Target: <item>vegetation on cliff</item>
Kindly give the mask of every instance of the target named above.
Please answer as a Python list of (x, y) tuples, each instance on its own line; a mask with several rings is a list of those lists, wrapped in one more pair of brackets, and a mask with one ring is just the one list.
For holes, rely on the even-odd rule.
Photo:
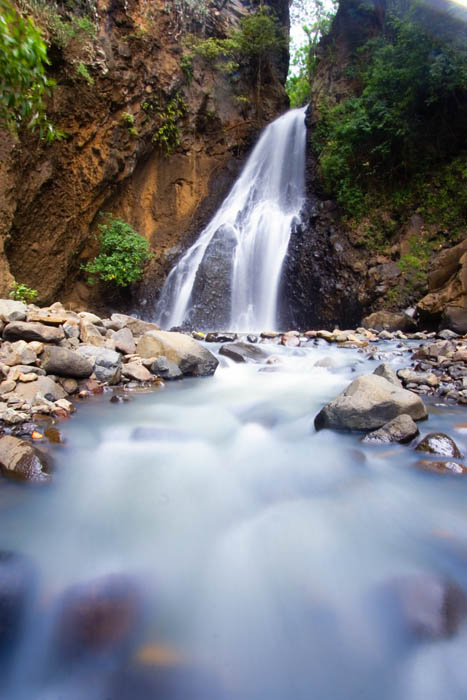
[[(383, 202), (401, 218), (416, 210), (423, 214), (425, 219), (435, 221), (455, 233), (464, 224), (467, 211), (467, 155), (465, 151), (467, 114), (467, 34), (465, 28), (445, 15), (431, 10), (417, 1), (408, 5), (392, 2), (388, 8), (382, 30), (378, 35), (354, 47), (351, 63), (346, 67), (347, 76), (357, 88), (354, 95), (331, 107), (324, 100), (318, 105), (319, 119), (314, 139), (325, 189), (336, 197), (348, 215), (359, 217)], [(375, 12), (370, 5), (358, 8), (360, 12)]]

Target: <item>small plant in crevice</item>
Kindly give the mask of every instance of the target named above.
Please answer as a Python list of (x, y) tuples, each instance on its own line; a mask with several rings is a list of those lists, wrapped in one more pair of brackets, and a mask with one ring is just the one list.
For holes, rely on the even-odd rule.
[(9, 293), (10, 298), (28, 304), (32, 303), (36, 300), (38, 296), (38, 292), (36, 289), (30, 288), (26, 285), (14, 281), (13, 286)]
[(133, 126), (135, 122), (135, 116), (128, 112), (124, 112), (121, 116), (121, 123), (128, 127), (132, 127)]
[(90, 86), (94, 85), (94, 78), (91, 76), (87, 67), (83, 62), (79, 62), (76, 66), (76, 73), (78, 77), (84, 80)]
[(171, 155), (180, 144), (180, 131), (178, 123), (185, 115), (187, 110), (186, 104), (182, 96), (178, 94), (170, 99), (164, 111), (158, 110), (156, 115), (160, 124), (152, 136), (152, 142), (156, 145), (167, 155)]
[(104, 214), (105, 222), (99, 225), (99, 253), (94, 259), (81, 267), (88, 274), (88, 283), (93, 284), (99, 280), (121, 287), (125, 287), (141, 279), (145, 263), (152, 258), (153, 254), (150, 250), (148, 241), (134, 230), (132, 226), (121, 219), (110, 214)]

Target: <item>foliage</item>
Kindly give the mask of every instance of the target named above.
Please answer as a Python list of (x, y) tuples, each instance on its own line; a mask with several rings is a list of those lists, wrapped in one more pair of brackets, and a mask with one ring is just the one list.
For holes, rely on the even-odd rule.
[[(157, 111), (157, 117), (161, 123), (153, 135), (152, 142), (158, 146), (167, 155), (171, 155), (180, 144), (180, 131), (178, 125), (179, 120), (186, 114), (186, 105), (181, 95), (177, 94), (168, 103), (165, 111)], [(147, 112), (151, 111), (152, 103), (147, 102), (142, 105), (143, 110)]]
[(49, 63), (45, 44), (40, 33), (31, 18), (24, 19), (10, 3), (9, 0), (0, 0), (0, 126), (15, 131), (24, 125), (31, 129), (37, 129), (41, 137), (51, 141), (59, 135), (46, 116), (45, 101), (50, 94), (55, 82), (46, 75), (46, 67)]
[(361, 93), (331, 108), (321, 104), (319, 121), (314, 141), (325, 186), (329, 193), (334, 194), (348, 214), (359, 217), (381, 196), (381, 190), (391, 193), (396, 201), (414, 202), (414, 193), (424, 191), (430, 200), (429, 187), (423, 184), (429, 181), (428, 173), (455, 154), (465, 144), (467, 112), (467, 43), (464, 28), (450, 24), (447, 18), (423, 8), (415, 1), (404, 9), (394, 3), (387, 17), (385, 30), (380, 37), (366, 42), (355, 54), (353, 68), (362, 85)]
[(105, 282), (109, 282), (121, 287), (125, 287), (141, 279), (144, 264), (152, 257), (147, 240), (136, 232), (128, 223), (110, 214), (106, 214), (106, 223), (99, 224), (99, 255), (82, 267), (88, 275), (88, 281), (91, 285), (99, 279)]
[(302, 107), (311, 100), (311, 84), (317, 65), (317, 53), (320, 39), (329, 32), (337, 7), (337, 0), (333, 0), (331, 5), (326, 4), (321, 0), (316, 0), (312, 3), (306, 3), (302, 0), (294, 0), (291, 7), (291, 21), (296, 24), (301, 23), (303, 32), (306, 38), (305, 43), (300, 45), (295, 42), (291, 43), (291, 66), (286, 84), (286, 90), (290, 100), (291, 108)]
[(77, 64), (76, 68), (76, 72), (78, 76), (84, 79), (90, 86), (94, 84), (94, 79), (90, 74), (88, 68), (82, 61)]
[(123, 124), (129, 127), (133, 126), (135, 121), (134, 115), (130, 114), (132, 113), (125, 112), (121, 114), (121, 120)]
[(9, 293), (10, 298), (16, 300), (21, 301), (26, 304), (29, 304), (34, 302), (38, 296), (38, 291), (34, 289), (28, 287), (27, 285), (18, 283), (19, 282), (13, 281), (13, 286)]

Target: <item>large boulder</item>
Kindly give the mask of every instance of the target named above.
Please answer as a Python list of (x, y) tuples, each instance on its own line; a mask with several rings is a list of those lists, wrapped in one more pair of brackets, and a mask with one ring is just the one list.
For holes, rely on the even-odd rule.
[(380, 331), (384, 330), (391, 331), (395, 331), (400, 330), (404, 332), (408, 332), (416, 329), (416, 324), (408, 315), (401, 312), (377, 311), (362, 319), (362, 326), (365, 328), (371, 328)]
[(450, 329), (452, 331), (461, 335), (467, 334), (467, 308), (451, 305), (447, 305), (444, 309), (442, 314), (440, 326), (442, 328)]
[(399, 415), (408, 414), (414, 421), (427, 418), (427, 411), (421, 398), (412, 392), (398, 387), (383, 377), (373, 374), (366, 374), (357, 378), (340, 394), (320, 411), (316, 417), (314, 423), (316, 429), (330, 428), (340, 430), (371, 431), (379, 428)]
[(442, 252), (432, 261), (433, 271), (428, 275), (429, 293), (419, 301), (417, 308), (421, 318), (430, 322), (437, 322), (441, 319), (441, 325), (457, 332), (463, 333), (467, 332), (467, 238), (456, 246)]
[(118, 383), (121, 375), (121, 355), (117, 352), (106, 348), (102, 348), (94, 345), (89, 345), (85, 344), (78, 347), (77, 352), (90, 360), (95, 362), (94, 371), (97, 379), (102, 382), (106, 382), (110, 385)]
[(189, 336), (178, 332), (160, 331), (149, 331), (140, 338), (137, 345), (137, 353), (144, 358), (155, 358), (163, 356), (177, 365), (182, 373), (189, 376), (206, 376), (214, 374), (218, 364), (217, 358), (201, 344)]
[(41, 356), (41, 367), (49, 374), (55, 374), (64, 377), (84, 378), (90, 376), (94, 367), (94, 361), (87, 358), (75, 351), (61, 347), (51, 346), (47, 346), (44, 350)]
[(8, 324), (3, 331), (3, 336), (5, 340), (16, 341), (16, 340), (37, 341), (48, 343), (58, 342), (66, 337), (62, 327), (55, 328), (55, 327), (35, 322), (14, 321)]
[(50, 476), (47, 472), (47, 466), (44, 459), (40, 457), (31, 445), (23, 440), (8, 435), (0, 437), (0, 470), (3, 475), (18, 481), (24, 481), (34, 483), (41, 483), (50, 481)]

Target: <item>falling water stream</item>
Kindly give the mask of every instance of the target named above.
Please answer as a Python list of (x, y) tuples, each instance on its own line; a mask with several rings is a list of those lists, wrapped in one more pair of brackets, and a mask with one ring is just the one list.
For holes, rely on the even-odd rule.
[[(181, 325), (190, 318), (190, 310), (196, 302), (194, 288), (203, 259), (213, 246), (222, 246), (231, 264), (227, 272), (223, 303), (225, 307), (230, 307), (226, 327), (232, 330), (254, 330), (260, 328), (276, 329), (276, 311), (282, 266), (287, 251), (292, 225), (297, 220), (304, 202), (305, 141), (306, 135), (305, 108), (290, 111), (269, 125), (264, 131), (233, 188), (211, 221), (202, 232), (196, 242), (182, 257), (171, 271), (161, 293), (155, 316), (162, 327), (167, 328)], [(210, 269), (211, 276), (219, 273), (216, 269)], [(219, 327), (213, 318), (211, 327)]]
[[(466, 625), (450, 638), (422, 639), (411, 632), (402, 613), (389, 606), (387, 594), (395, 580), (435, 576), (467, 589), (467, 481), (420, 472), (415, 465), (418, 456), (409, 445), (372, 446), (362, 444), (358, 435), (313, 431), (312, 420), (320, 408), (360, 373), (373, 370), (378, 363), (351, 349), (344, 350), (310, 343), (298, 349), (262, 344), (263, 360), (237, 366), (224, 357), (214, 377), (173, 382), (160, 392), (137, 396), (128, 404), (110, 404), (108, 393), (81, 407), (74, 419), (61, 425), (67, 445), (56, 447), (53, 485), (37, 490), (0, 480), (0, 548), (24, 556), (33, 573), (27, 578), (31, 602), (18, 640), (12, 640), (0, 665), (0, 698), (15, 700), (465, 700), (467, 690)], [(143, 614), (123, 616), (117, 606), (115, 622), (92, 637), (88, 629), (65, 624), (70, 593), (81, 585), (91, 591), (93, 582), (113, 575), (126, 592), (139, 591)], [(441, 428), (451, 434), (465, 454), (467, 443), (461, 409), (431, 405), (429, 421), (419, 426), (423, 434)], [(407, 362), (400, 349), (388, 342), (380, 346), (395, 369)], [(428, 596), (427, 620), (437, 616), (439, 605)], [(328, 367), (315, 365), (326, 356)]]

